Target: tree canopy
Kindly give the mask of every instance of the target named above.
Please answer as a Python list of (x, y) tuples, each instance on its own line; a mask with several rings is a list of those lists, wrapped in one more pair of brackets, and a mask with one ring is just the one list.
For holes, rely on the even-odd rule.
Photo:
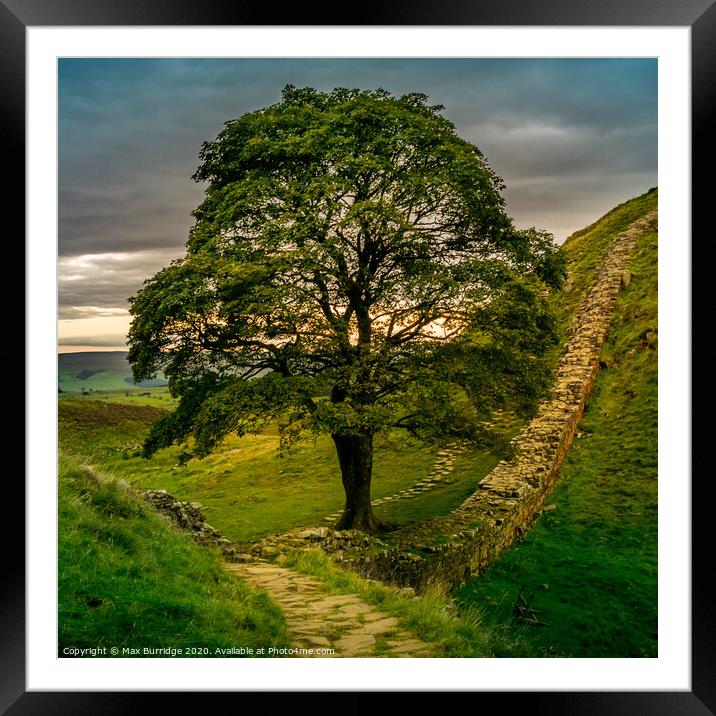
[(256, 430), (267, 420), (279, 419), (287, 441), (306, 430), (329, 433), (335, 440), (348, 502), (341, 525), (375, 528), (371, 515), (355, 516), (365, 508), (351, 507), (346, 479), (361, 473), (369, 488), (373, 435), (395, 425), (423, 437), (445, 434), (478, 439), (487, 434), (483, 424), (496, 406), (528, 415), (546, 384), (548, 373), (542, 357), (557, 335), (543, 294), (546, 286), (558, 286), (564, 275), (564, 257), (547, 232), (516, 229), (505, 209), (501, 182), (477, 147), (459, 137), (452, 123), (420, 93), (396, 97), (383, 90), (336, 89), (328, 93), (286, 86), (278, 103), (228, 122), (215, 140), (203, 144), (195, 179), (207, 183), (204, 200), (196, 209), (185, 256), (153, 276), (131, 300), (130, 359), (137, 382), (163, 371), (179, 403), (177, 409), (154, 426), (144, 453), (193, 437), (190, 455), (205, 456), (229, 433)]

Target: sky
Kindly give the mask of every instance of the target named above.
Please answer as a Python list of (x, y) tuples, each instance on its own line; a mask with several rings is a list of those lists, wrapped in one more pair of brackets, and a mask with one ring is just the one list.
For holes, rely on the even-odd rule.
[(153, 274), (183, 254), (195, 207), (201, 202), (205, 186), (192, 180), (202, 142), (215, 139), (225, 122), (278, 101), (286, 83), (329, 91), (335, 87), (384, 88), (398, 96), (413, 91), (427, 94), (431, 104), (440, 104), (460, 135), (481, 149), (493, 170), (505, 181), (506, 208), (518, 228), (536, 227), (551, 232), (558, 244), (617, 205), (657, 185), (657, 59), (97, 59), (59, 59), (58, 79), (59, 199), (58, 254), (59, 351), (124, 349), (130, 319), (127, 299)]

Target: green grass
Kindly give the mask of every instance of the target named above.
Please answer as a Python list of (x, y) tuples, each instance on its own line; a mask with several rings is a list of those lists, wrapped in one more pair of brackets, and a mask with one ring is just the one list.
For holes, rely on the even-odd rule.
[(151, 406), (167, 409), (173, 408), (177, 402), (170, 394), (167, 387), (144, 388), (138, 389), (134, 389), (108, 390), (99, 390), (84, 394), (70, 393), (63, 393), (58, 396), (59, 402), (70, 401), (98, 401), (116, 404)]
[(400, 627), (412, 631), (425, 642), (436, 645), (439, 657), (531, 657), (539, 655), (522, 637), (519, 629), (503, 629), (499, 625), (487, 623), (480, 609), (472, 607), (458, 612), (452, 599), (430, 591), (418, 598), (406, 597), (394, 589), (378, 583), (365, 580), (354, 573), (339, 568), (320, 550), (297, 552), (286, 552), (287, 559), (283, 566), (288, 566), (319, 579), (332, 594), (358, 594), (367, 602), (397, 618)]
[(400, 528), (412, 522), (421, 522), (437, 515), (447, 514), (458, 506), (471, 494), (475, 491), (480, 480), (488, 474), (500, 459), (498, 455), (487, 450), (471, 450), (457, 456), (447, 483), (411, 498), (389, 502), (374, 508), (375, 513), (382, 519)]
[(581, 299), (583, 291), (592, 284), (595, 270), (601, 262), (604, 250), (615, 236), (626, 229), (629, 225), (658, 206), (658, 190), (653, 190), (619, 205), (593, 224), (572, 234), (563, 245), (568, 255), (569, 274), (566, 291), (553, 294), (553, 305), (562, 328), (566, 328)]
[[(207, 520), (232, 540), (242, 542), (302, 525), (323, 524), (326, 516), (342, 508), (344, 499), (335, 450), (329, 437), (325, 436), (299, 444), (282, 457), (279, 453), (279, 437), (275, 426), (269, 426), (259, 434), (228, 438), (213, 454), (201, 460), (192, 459), (186, 466), (178, 467), (180, 447), (161, 450), (150, 460), (142, 459), (140, 447), (153, 421), (164, 412), (156, 401), (146, 404), (122, 395), (112, 402), (91, 398), (66, 397), (59, 401), (59, 435), (62, 448), (87, 455), (92, 462), (121, 476), (137, 488), (165, 489), (180, 499), (199, 501), (206, 507)], [(488, 450), (468, 452), (458, 457), (449, 483), (413, 498), (387, 503), (374, 509), (378, 516), (398, 526), (449, 512), (467, 497), (499, 458)], [(438, 448), (415, 440), (397, 431), (375, 442), (373, 498), (394, 494), (428, 475), (433, 466)]]
[(60, 448), (74, 452), (81, 452), (104, 466), (111, 466), (113, 455), (124, 460), (129, 445), (138, 447), (152, 422), (165, 414), (165, 410), (151, 405), (135, 405), (117, 402), (113, 403), (91, 399), (66, 398), (58, 402), (58, 427)]
[(59, 655), (66, 648), (116, 647), (121, 648), (209, 648), (209, 653), (199, 655), (213, 657), (215, 648), (277, 646), (288, 646), (289, 640), (280, 610), (265, 595), (255, 592), (222, 569), (218, 551), (195, 544), (189, 536), (169, 525), (150, 507), (143, 504), (123, 481), (97, 475), (77, 459), (61, 454), (59, 461)]
[(111, 371), (102, 371), (84, 378), (78, 377), (77, 373), (67, 372), (63, 372), (58, 375), (58, 389), (63, 393), (89, 393), (99, 391), (118, 391), (123, 390), (130, 391), (139, 390), (147, 390), (147, 388), (128, 383), (125, 379), (130, 374)]
[[(631, 264), (632, 282), (621, 294), (603, 357), (607, 368), (600, 371), (576, 439), (562, 469), (560, 480), (550, 499), (558, 509), (544, 514), (523, 540), (506, 553), (490, 570), (455, 593), (463, 609), (484, 608), (490, 620), (508, 622), (522, 633), (525, 627), (511, 616), (519, 591), (546, 626), (528, 626), (533, 645), (551, 654), (574, 657), (656, 657), (657, 649), (657, 352), (653, 336), (649, 345), (645, 334), (657, 330), (657, 235), (649, 234), (642, 237)], [(574, 265), (585, 272), (610, 235), (656, 204), (654, 192), (616, 209), (600, 224), (574, 237), (567, 246)]]

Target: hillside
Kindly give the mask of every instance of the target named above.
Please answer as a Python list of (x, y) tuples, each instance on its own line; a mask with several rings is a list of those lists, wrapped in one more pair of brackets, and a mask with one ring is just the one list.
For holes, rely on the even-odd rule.
[[(85, 455), (94, 465), (121, 476), (138, 489), (166, 489), (180, 499), (200, 501), (205, 507), (208, 521), (233, 540), (244, 541), (300, 525), (324, 524), (325, 517), (341, 508), (343, 499), (334, 447), (327, 435), (303, 442), (284, 455), (279, 450), (279, 435), (275, 425), (268, 426), (257, 435), (231, 436), (212, 454), (201, 460), (193, 459), (183, 466), (178, 466), (182, 446), (160, 450), (150, 461), (141, 457), (141, 445), (152, 423), (164, 413), (163, 406), (137, 404), (132, 396), (121, 393), (112, 402), (100, 394), (97, 398), (64, 396), (58, 407), (60, 448)], [(449, 477), (429, 491), (416, 493), (411, 499), (388, 502), (378, 508), (382, 514), (398, 524), (427, 518), (436, 513), (449, 511), (475, 489), (478, 481), (499, 459), (487, 450), (470, 450), (456, 457)], [(410, 487), (419, 479), (427, 478), (436, 463), (438, 449), (395, 431), (376, 443), (373, 497), (379, 499)]]
[[(601, 358), (601, 368), (559, 481), (537, 523), (492, 568), (455, 592), (462, 621), (478, 617), (481, 633), (490, 635), (490, 645), (471, 650), (464, 639), (446, 651), (452, 656), (493, 654), (586, 657), (648, 657), (657, 655), (657, 472), (657, 233), (640, 234)], [(344, 502), (334, 449), (326, 436), (301, 442), (284, 454), (280, 453), (277, 426), (271, 423), (255, 435), (231, 436), (210, 457), (181, 464), (182, 445), (161, 450), (149, 461), (142, 459), (140, 447), (152, 422), (173, 404), (166, 390), (141, 391), (123, 390), (61, 396), (59, 411), (60, 448), (88, 458), (97, 468), (125, 478), (134, 488), (164, 488), (181, 499), (202, 501), (208, 521), (233, 540), (243, 542), (299, 526), (325, 525)], [(426, 444), (396, 431), (377, 440), (372, 493), (378, 515), (400, 527), (450, 513), (469, 496), (500, 458), (489, 450)], [(619, 206), (565, 242), (570, 274), (565, 290), (551, 296), (564, 335), (585, 291), (592, 286), (602, 256), (614, 237), (657, 207), (658, 195), (655, 189)], [(114, 569), (134, 575), (147, 545), (128, 555), (129, 565), (105, 556), (91, 541), (103, 531), (92, 526), (104, 497), (91, 497), (92, 482), (78, 462), (60, 468), (70, 503), (95, 510), (86, 530), (64, 512), (66, 559), (90, 550), (101, 578), (111, 583)], [(95, 598), (83, 584), (95, 567), (76, 566), (64, 603), (73, 605), (65, 619), (77, 644), (89, 613), (94, 620), (96, 608), (81, 601)], [(126, 355), (87, 354), (63, 363), (74, 381), (86, 382), (126, 370)], [(323, 561), (305, 561), (289, 556), (295, 566), (327, 583), (348, 584), (349, 575)], [(147, 530), (144, 522), (126, 522), (119, 538), (107, 538), (111, 545), (133, 543), (127, 534)], [(149, 562), (150, 605), (152, 585), (167, 578), (162, 565)], [(412, 626), (429, 642), (443, 639), (417, 623)], [(180, 558), (172, 577), (183, 580), (189, 562)], [(515, 434), (520, 425), (503, 415), (505, 434)], [(100, 620), (88, 623), (89, 633), (106, 628)], [(208, 575), (215, 574), (216, 561), (200, 567)], [(136, 516), (131, 510), (126, 519), (148, 520), (143, 509)], [(120, 487), (111, 487), (114, 496), (128, 494)], [(281, 628), (268, 616), (266, 629)], [(351, 591), (364, 589), (351, 581)], [(68, 483), (67, 468), (74, 476)]]
[[(657, 236), (655, 232), (642, 235), (630, 265), (629, 285), (622, 291), (602, 357), (601, 367), (573, 446), (563, 466), (549, 506), (533, 528), (487, 572), (456, 592), (463, 607), (485, 607), (493, 621), (510, 623), (514, 632), (525, 633), (548, 654), (577, 657), (656, 657), (657, 653)], [(565, 245), (569, 260), (570, 282), (562, 312), (566, 322), (570, 304), (575, 306), (610, 238), (658, 205), (656, 190), (618, 206), (597, 222), (569, 238)], [(526, 627), (528, 616), (542, 624)]]
[(83, 352), (58, 354), (58, 390), (62, 393), (87, 393), (95, 391), (104, 391), (121, 390), (130, 391), (142, 388), (166, 386), (166, 381), (160, 377), (135, 384), (132, 378), (131, 369), (127, 360), (127, 351), (109, 351), (107, 352)]
[(202, 656), (215, 656), (214, 648), (229, 648), (239, 645), (256, 648), (268, 644), (287, 646), (288, 638), (280, 611), (266, 596), (255, 592), (223, 571), (218, 553), (196, 544), (187, 536), (165, 522), (152, 507), (146, 505), (121, 481), (97, 474), (81, 461), (61, 453), (59, 461), (59, 533), (58, 537), (59, 613), (59, 655), (67, 647), (84, 648), (109, 647), (125, 648), (180, 647), (209, 647), (209, 653)]

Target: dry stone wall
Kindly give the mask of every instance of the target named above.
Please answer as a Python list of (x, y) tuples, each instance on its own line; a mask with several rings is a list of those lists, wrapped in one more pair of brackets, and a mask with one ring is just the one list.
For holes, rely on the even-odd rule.
[(227, 559), (234, 559), (236, 552), (229, 539), (225, 537), (217, 530), (207, 523), (201, 503), (177, 500), (173, 495), (162, 489), (144, 491), (142, 497), (156, 508), (162, 517), (179, 528), (188, 532), (197, 543), (218, 547)]
[(343, 563), (367, 577), (420, 590), (431, 587), (445, 592), (483, 571), (526, 530), (539, 513), (558, 476), (558, 471), (569, 449), (599, 368), (599, 356), (610, 326), (619, 292), (631, 280), (628, 264), (639, 236), (656, 228), (658, 214), (654, 211), (631, 225), (612, 240), (596, 273), (594, 282), (583, 298), (569, 329), (569, 340), (565, 345), (556, 369), (556, 380), (550, 397), (541, 404), (537, 415), (513, 441), (515, 450), (512, 459), (500, 462), (481, 482), (478, 489), (449, 515), (398, 531), (391, 535), (390, 546), (375, 540), (370, 550), (343, 558)]

